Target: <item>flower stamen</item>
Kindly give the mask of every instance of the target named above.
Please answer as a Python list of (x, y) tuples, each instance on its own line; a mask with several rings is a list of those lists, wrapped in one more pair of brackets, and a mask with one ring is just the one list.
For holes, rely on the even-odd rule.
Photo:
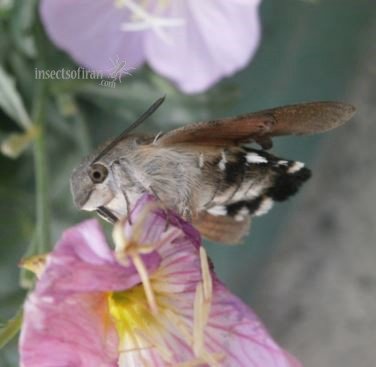
[(204, 334), (205, 320), (204, 320), (206, 312), (205, 311), (205, 306), (203, 300), (203, 294), (202, 283), (199, 283), (196, 288), (195, 298), (194, 303), (194, 310), (193, 333), (193, 351), (196, 356), (200, 356), (204, 347)]
[(202, 278), (202, 282), (199, 283), (196, 289), (195, 299), (194, 304), (194, 331), (193, 329), (194, 341), (193, 348), (196, 356), (201, 356), (204, 346), (204, 331), (209, 315), (211, 306), (212, 296), (212, 281), (206, 252), (204, 248), (200, 246), (200, 258)]
[(151, 285), (149, 276), (146, 268), (144, 263), (138, 253), (131, 255), (132, 259), (132, 261), (140, 277), (148, 304), (153, 315), (156, 315), (158, 312), (158, 308), (156, 300), (153, 289)]
[(212, 282), (212, 278), (210, 272), (209, 264), (206, 252), (204, 248), (200, 246), (200, 260), (201, 268), (203, 283), (203, 287), (204, 297), (205, 301), (211, 303), (213, 289)]
[(158, 313), (158, 309), (156, 300), (147, 269), (139, 253), (140, 246), (142, 251), (143, 253), (147, 247), (150, 253), (149, 248), (153, 248), (150, 246), (141, 246), (134, 240), (134, 236), (140, 238), (142, 225), (146, 219), (146, 212), (141, 220), (134, 225), (134, 232), (132, 232), (132, 237), (128, 240), (125, 238), (124, 229), (126, 218), (119, 221), (115, 224), (113, 232), (113, 239), (116, 245), (116, 250), (115, 254), (118, 261), (126, 266), (129, 265), (128, 257), (130, 257), (140, 277), (144, 290), (147, 301), (151, 311), (154, 315)]
[(134, 0), (116, 0), (115, 5), (120, 8), (121, 7), (125, 7), (129, 9), (139, 21), (126, 22), (121, 25), (121, 30), (134, 32), (135, 31), (143, 31), (148, 29), (152, 29), (161, 39), (168, 43), (171, 43), (171, 41), (167, 34), (162, 28), (172, 28), (184, 26), (185, 22), (182, 18), (178, 18), (158, 17), (148, 13), (145, 9), (146, 5), (145, 3), (142, 5), (137, 4)]
[[(204, 248), (200, 246), (200, 258), (202, 281), (197, 285), (196, 290), (194, 304), (193, 336), (193, 351), (198, 361), (203, 361), (210, 366), (219, 366), (218, 361), (219, 360), (223, 359), (224, 355), (215, 355), (207, 352), (204, 345), (205, 337), (205, 328), (208, 321), (211, 308), (212, 296), (213, 290), (212, 279), (210, 271), (209, 264), (206, 252)], [(195, 360), (189, 363), (197, 364)]]

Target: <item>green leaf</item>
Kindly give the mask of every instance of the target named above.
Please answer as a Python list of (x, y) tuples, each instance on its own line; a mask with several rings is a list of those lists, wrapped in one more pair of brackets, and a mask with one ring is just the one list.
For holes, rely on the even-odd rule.
[(15, 3), (13, 14), (12, 13), (10, 32), (12, 36), (15, 46), (25, 55), (30, 58), (34, 58), (37, 54), (34, 36), (32, 32), (32, 28), (35, 22), (36, 16), (35, 18), (38, 0), (32, 0), (26, 1), (20, 0), (16, 0)]
[(9, 343), (18, 333), (21, 327), (22, 323), (23, 316), (23, 312), (22, 308), (20, 308), (14, 317), (6, 322), (5, 324), (0, 327), (0, 349), (1, 349)]
[(29, 130), (32, 126), (31, 120), (25, 109), (22, 99), (16, 88), (15, 83), (12, 77), (0, 66), (0, 106), (3, 110), (6, 113), (25, 130)]

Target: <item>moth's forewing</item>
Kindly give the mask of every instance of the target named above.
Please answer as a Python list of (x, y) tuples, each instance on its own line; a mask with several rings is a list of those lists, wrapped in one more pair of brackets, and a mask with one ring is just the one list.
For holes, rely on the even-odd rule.
[(165, 146), (169, 145), (184, 144), (219, 146), (234, 145), (248, 140), (255, 136), (259, 136), (264, 135), (272, 129), (275, 122), (273, 117), (269, 115), (252, 116), (246, 115), (236, 117), (213, 121), (196, 123), (171, 131), (165, 134), (159, 139), (158, 143)]
[(311, 102), (276, 108), (259, 112), (262, 115), (271, 115), (275, 120), (275, 124), (269, 133), (271, 136), (286, 135), (298, 135), (320, 133), (336, 128), (351, 119), (355, 112), (355, 108), (351, 105), (337, 102)]
[(355, 109), (352, 105), (334, 102), (311, 102), (271, 109), (258, 112), (220, 120), (197, 123), (168, 132), (159, 139), (159, 144), (166, 145), (182, 144), (224, 146), (229, 145), (235, 145), (249, 141), (259, 141), (261, 145), (270, 146), (270, 137), (281, 135), (295, 135), (310, 134), (324, 132), (339, 126), (347, 121), (353, 116)]

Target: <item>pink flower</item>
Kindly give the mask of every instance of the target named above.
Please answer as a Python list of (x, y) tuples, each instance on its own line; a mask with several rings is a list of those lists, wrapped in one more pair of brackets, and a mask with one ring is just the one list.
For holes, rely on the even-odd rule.
[(111, 61), (126, 62), (128, 69), (137, 68), (146, 61), (157, 72), (175, 82), (180, 89), (188, 93), (194, 93), (204, 91), (224, 77), (230, 75), (246, 66), (256, 51), (259, 42), (260, 34), (258, 7), (261, 0), (214, 0), (210, 1), (194, 0), (148, 0), (144, 1), (130, 0), (42, 0), (40, 9), (42, 20), (49, 35), (56, 45), (66, 51), (79, 63), (90, 69), (111, 74)]
[(24, 308), (24, 320), (20, 340), (21, 365), (25, 367), (93, 367), (192, 366), (296, 367), (301, 366), (276, 345), (252, 311), (222, 285), (210, 268), (198, 234), (192, 227), (171, 213), (168, 214), (168, 229), (164, 211), (155, 208), (150, 212), (150, 198), (144, 197), (138, 203), (132, 215), (132, 224), (118, 224), (114, 229), (115, 251), (110, 250), (99, 224), (94, 220), (86, 221), (66, 231), (54, 250), (48, 257), (35, 290), (29, 295)]

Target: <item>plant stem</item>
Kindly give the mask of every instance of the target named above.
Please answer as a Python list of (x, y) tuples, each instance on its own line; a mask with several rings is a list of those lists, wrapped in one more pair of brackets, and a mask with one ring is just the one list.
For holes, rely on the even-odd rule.
[[(47, 88), (46, 80), (35, 80), (33, 84), (35, 91), (33, 95), (32, 106), (32, 122), (35, 126), (36, 134), (33, 146), (35, 174), (36, 200), (36, 222), (34, 235), (24, 256), (27, 257), (48, 252), (51, 248), (50, 233), (50, 211), (49, 204), (48, 173), (47, 156), (45, 138), (45, 118), (46, 110)], [(38, 20), (35, 25), (35, 40), (38, 51), (39, 59), (36, 65), (41, 69), (44, 69), (46, 64), (45, 59), (44, 50), (42, 46), (43, 42), (43, 28)], [(35, 278), (33, 274), (25, 269), (21, 269), (20, 284), (22, 288), (30, 289), (34, 286)]]
[(34, 155), (35, 173), (36, 195), (36, 240), (34, 244), (34, 248), (35, 254), (45, 253), (51, 249), (50, 240), (50, 214), (49, 201), (48, 178), (48, 172), (46, 148), (45, 135), (45, 123), (44, 119), (45, 111), (46, 87), (45, 83), (42, 79), (37, 86), (37, 92), (34, 99), (33, 106), (32, 120), (37, 129), (37, 135), (34, 144)]
[(22, 323), (23, 313), (22, 308), (20, 308), (17, 312), (15, 316), (11, 319), (3, 326), (0, 329), (0, 349), (1, 349), (10, 341), (16, 336), (20, 329)]

